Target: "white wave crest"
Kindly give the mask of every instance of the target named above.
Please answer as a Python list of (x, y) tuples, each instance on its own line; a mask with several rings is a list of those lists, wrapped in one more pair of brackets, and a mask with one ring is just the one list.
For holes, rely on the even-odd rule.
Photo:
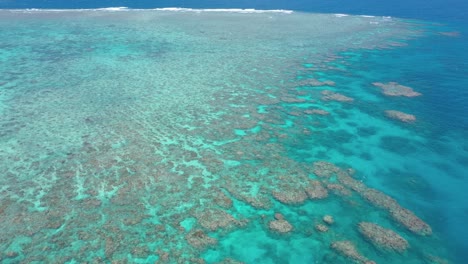
[(283, 13), (290, 14), (294, 12), (291, 10), (275, 9), (269, 10), (247, 9), (234, 9), (236, 8), (230, 9), (198, 9), (186, 8), (171, 7), (167, 8), (156, 8), (151, 10), (164, 11), (186, 12), (224, 12), (245, 13)]
[(131, 10), (127, 7), (110, 7), (106, 8), (102, 8), (94, 9), (92, 10), (103, 11), (126, 11)]
[(125, 7), (106, 7), (108, 8), (85, 9), (39, 9), (35, 8), (29, 9), (11, 9), (7, 11), (14, 12), (22, 13), (43, 12), (74, 12), (97, 11), (119, 12), (122, 11), (159, 11), (182, 12), (221, 12), (244, 13), (281, 13), (290, 14), (294, 12), (291, 10), (285, 10), (279, 9), (269, 10), (247, 9), (196, 9), (188, 8), (170, 7), (166, 8), (144, 9), (136, 9)]

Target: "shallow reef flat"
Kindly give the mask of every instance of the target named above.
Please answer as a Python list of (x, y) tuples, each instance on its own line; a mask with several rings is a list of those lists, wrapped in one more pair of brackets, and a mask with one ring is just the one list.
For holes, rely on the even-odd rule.
[[(431, 226), (432, 212), (412, 191), (429, 186), (421, 171), (408, 182), (385, 184), (385, 180), (398, 178), (411, 164), (433, 166), (427, 159), (436, 160), (441, 156), (428, 150), (423, 120), (398, 100), (419, 100), (425, 95), (409, 98), (382, 95), (379, 91), (425, 93), (421, 87), (409, 88), (402, 80), (359, 76), (355, 67), (365, 67), (354, 61), (358, 53), (397, 49), (426, 34), (422, 24), (390, 18), (280, 12), (218, 12), (171, 10), (128, 11), (116, 10), (45, 11), (4, 11), (0, 12), (0, 238), (0, 262), (5, 263), (373, 263), (446, 263), (451, 257), (450, 245), (440, 226)], [(399, 184), (413, 190), (406, 193), (400, 191)], [(444, 162), (447, 167), (460, 166)]]

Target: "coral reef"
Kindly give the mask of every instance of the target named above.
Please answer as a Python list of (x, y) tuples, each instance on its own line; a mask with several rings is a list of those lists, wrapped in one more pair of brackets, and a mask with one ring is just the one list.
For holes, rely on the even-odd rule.
[(337, 178), (340, 183), (345, 186), (359, 193), (360, 193), (366, 190), (367, 189), (366, 185), (362, 182), (353, 178), (346, 172), (342, 170), (339, 170), (337, 174)]
[(308, 198), (307, 194), (304, 190), (300, 189), (286, 188), (288, 189), (283, 189), (280, 191), (273, 191), (272, 193), (273, 197), (282, 203), (287, 204), (299, 204), (304, 203), (304, 201)]
[(281, 233), (287, 233), (292, 231), (293, 230), (293, 226), (286, 220), (284, 218), (280, 217), (280, 219), (276, 219), (269, 222), (269, 229), (276, 232)]
[(425, 235), (431, 235), (432, 231), (431, 227), (417, 216), (411, 211), (403, 207), (393, 198), (377, 190), (368, 187), (362, 182), (357, 180), (350, 176), (348, 171), (342, 169), (329, 162), (320, 161), (313, 164), (313, 172), (318, 176), (327, 178), (335, 173), (339, 182), (343, 185), (355, 191), (370, 203), (376, 206), (387, 210), (392, 218), (397, 222), (416, 234)]
[(439, 32), (439, 34), (444, 36), (451, 37), (460, 37), (461, 35), (461, 33), (457, 31), (450, 31), (448, 32)]
[(214, 200), (218, 205), (227, 209), (231, 208), (233, 203), (231, 199), (225, 194), (220, 190), (216, 190), (218, 191), (215, 191), (216, 195)]
[(407, 86), (401, 85), (396, 82), (383, 83), (379, 82), (374, 82), (373, 85), (380, 88), (381, 89), (383, 94), (389, 96), (399, 96), (410, 97), (414, 97), (422, 95), (421, 93), (415, 91), (411, 88)]
[(347, 102), (352, 102), (355, 100), (352, 98), (339, 93), (334, 92), (327, 90), (325, 90), (321, 92), (322, 96), (321, 99), (325, 101), (330, 101)]
[(420, 235), (431, 235), (432, 233), (432, 229), (430, 226), (417, 216), (411, 211), (407, 209), (400, 206), (390, 209), (390, 214), (394, 220), (406, 227), (409, 230)]
[(298, 86), (311, 86), (315, 87), (324, 86), (335, 86), (335, 82), (333, 81), (328, 80), (324, 81), (320, 81), (316, 79), (304, 79), (306, 80), (302, 80), (297, 83)]
[(422, 235), (431, 235), (432, 231), (431, 227), (417, 216), (411, 211), (407, 209), (402, 207), (396, 200), (385, 194), (377, 190), (369, 188), (362, 192), (359, 193), (371, 203), (376, 206), (386, 209), (390, 214), (393, 219), (404, 226), (409, 230), (415, 233)]
[(266, 191), (264, 195), (263, 190), (254, 195), (250, 192), (250, 188), (240, 183), (235, 183), (229, 182), (223, 187), (234, 197), (239, 200), (243, 201), (248, 204), (255, 208), (260, 209), (269, 209), (271, 206), (271, 202), (267, 196)]
[(315, 229), (320, 232), (327, 232), (329, 229), (329, 227), (323, 224), (317, 224), (316, 226), (315, 224)]
[(350, 196), (352, 195), (351, 191), (342, 185), (340, 184), (335, 184), (331, 183), (326, 185), (326, 188), (331, 191), (335, 194), (341, 196)]
[(328, 111), (320, 109), (308, 109), (304, 111), (305, 114), (310, 115), (321, 115), (323, 116), (331, 114)]
[(241, 262), (231, 258), (227, 258), (223, 260), (220, 262), (215, 263), (217, 264), (246, 264), (243, 262)]
[(323, 186), (321, 182), (316, 180), (309, 180), (309, 185), (305, 187), (305, 191), (310, 199), (323, 199), (328, 197), (328, 193), (327, 189)]
[(226, 228), (231, 227), (235, 225), (240, 225), (243, 223), (237, 220), (231, 215), (224, 211), (217, 209), (206, 209), (200, 213), (196, 213), (195, 216), (202, 227), (214, 231), (221, 228)]
[(352, 242), (348, 240), (343, 240), (345, 241), (338, 241), (334, 242), (331, 244), (331, 248), (339, 254), (356, 263), (361, 264), (376, 264), (375, 262), (368, 259), (359, 253), (359, 252), (356, 247)]
[(325, 215), (325, 217), (324, 215), (322, 219), (326, 224), (330, 225), (334, 224), (334, 220), (333, 216), (329, 215)]
[(196, 248), (204, 248), (208, 246), (217, 244), (217, 239), (210, 237), (201, 230), (197, 229), (198, 230), (193, 230), (189, 232), (186, 236), (186, 239), (189, 244)]
[(445, 259), (442, 258), (431, 254), (425, 254), (424, 257), (428, 263), (433, 264), (451, 264), (451, 262), (449, 260)]
[[(1, 19), (0, 44), (3, 50), (0, 87), (9, 95), (1, 98), (0, 133), (0, 199), (0, 217), (2, 224), (0, 239), (0, 262), (31, 263), (138, 263), (142, 262), (173, 263), (241, 263), (227, 257), (232, 256), (248, 263), (262, 262), (291, 263), (309, 258), (319, 262), (324, 255), (342, 258), (326, 249), (331, 241), (349, 230), (356, 217), (367, 217), (369, 205), (359, 195), (368, 189), (364, 184), (351, 176), (351, 172), (326, 161), (311, 164), (309, 159), (326, 159), (330, 157), (340, 162), (354, 162), (355, 156), (348, 160), (341, 158), (347, 147), (342, 147), (343, 138), (351, 138), (349, 145), (359, 148), (347, 129), (363, 127), (354, 115), (362, 110), (361, 103), (350, 106), (328, 101), (352, 102), (351, 98), (336, 92), (353, 95), (354, 84), (342, 90), (331, 87), (336, 83), (326, 80), (328, 72), (302, 71), (302, 57), (321, 70), (340, 70), (329, 75), (347, 85), (345, 70), (351, 69), (333, 54), (351, 48), (375, 47), (388, 37), (401, 36), (404, 29), (396, 19), (378, 27), (368, 22), (381, 19), (358, 17), (336, 18), (332, 15), (295, 14), (287, 15), (221, 12), (119, 12), (83, 11), (78, 15), (60, 12), (18, 12)], [(395, 219), (417, 232), (425, 227), (390, 198), (384, 208)], [(366, 261), (353, 245), (337, 242), (333, 247), (351, 261)], [(368, 200), (385, 205), (385, 199), (368, 191)], [(321, 36), (337, 36), (344, 37), (323, 46)], [(334, 62), (329, 64), (319, 57), (325, 50)], [(307, 235), (328, 231), (314, 239)], [(21, 22), (22, 15), (29, 17), (26, 23)], [(321, 80), (308, 79), (314, 75)]]
[(327, 178), (340, 171), (340, 168), (335, 165), (332, 163), (325, 161), (318, 161), (313, 163), (313, 173), (319, 177), (325, 177)]
[(385, 113), (387, 117), (398, 120), (404, 122), (408, 123), (416, 121), (416, 117), (413, 115), (398, 111), (394, 110), (386, 110)]
[(399, 207), (398, 203), (396, 200), (389, 196), (375, 189), (370, 188), (366, 188), (359, 192), (365, 199), (375, 206), (390, 210), (390, 209), (394, 208)]
[(299, 98), (287, 96), (283, 96), (285, 97), (281, 97), (280, 100), (285, 103), (302, 103), (306, 101), (306, 100)]
[(274, 218), (277, 220), (284, 220), (284, 216), (280, 213), (275, 213)]
[(398, 234), (392, 230), (384, 228), (374, 223), (368, 222), (361, 222), (358, 226), (359, 232), (369, 241), (376, 247), (396, 251), (401, 253), (407, 250), (409, 246), (409, 244), (406, 239), (405, 239)]

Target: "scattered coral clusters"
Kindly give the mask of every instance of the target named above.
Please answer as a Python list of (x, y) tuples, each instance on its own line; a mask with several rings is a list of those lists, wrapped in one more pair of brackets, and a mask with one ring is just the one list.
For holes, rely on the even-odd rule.
[(281, 189), (281, 191), (273, 191), (272, 194), (274, 198), (281, 202), (285, 204), (299, 204), (304, 203), (304, 202), (308, 197), (308, 196), (304, 189), (298, 189), (290, 187), (286, 187), (286, 188)]
[(324, 86), (335, 86), (336, 83), (334, 81), (328, 80), (324, 81), (320, 81), (316, 79), (305, 79), (298, 82), (297, 83), (298, 86), (311, 86), (315, 87)]
[(334, 220), (333, 216), (329, 215), (325, 215), (322, 220), (327, 224), (330, 225), (334, 224)]
[(322, 219), (323, 223), (319, 223), (315, 225), (315, 229), (319, 232), (324, 233), (324, 232), (328, 232), (330, 226), (334, 224), (334, 220), (333, 216), (329, 215), (324, 215)]
[(325, 199), (328, 195), (328, 190), (324, 187), (320, 181), (311, 179), (304, 175), (300, 177), (298, 176), (294, 177), (288, 176), (280, 176), (277, 184), (272, 192), (272, 196), (277, 200), (285, 204), (300, 204), (304, 203), (308, 199)]
[(395, 96), (414, 97), (419, 96), (422, 94), (420, 93), (415, 91), (410, 87), (398, 84), (399, 83), (394, 82), (384, 83), (378, 82), (374, 82), (373, 85), (380, 88), (381, 89), (383, 94), (389, 96)]
[(328, 197), (328, 192), (327, 188), (324, 187), (320, 181), (314, 180), (309, 180), (309, 184), (305, 189), (305, 191), (310, 199), (323, 199), (327, 197)]
[(350, 194), (345, 190), (348, 188), (355, 191), (372, 204), (376, 206), (387, 210), (392, 218), (397, 222), (413, 232), (422, 235), (428, 235), (432, 234), (432, 230), (430, 226), (409, 210), (403, 207), (395, 200), (389, 196), (377, 190), (367, 187), (364, 183), (353, 178), (347, 171), (342, 169), (331, 163), (323, 161), (318, 161), (313, 164), (313, 170), (314, 174), (322, 178), (328, 178), (335, 174), (338, 181), (341, 185), (333, 184), (333, 189), (342, 189), (336, 193), (346, 196)]
[(393, 219), (404, 226), (411, 231), (418, 234), (423, 235), (431, 235), (432, 231), (431, 227), (412, 212), (407, 209), (402, 207), (398, 202), (389, 196), (377, 190), (368, 188), (364, 191), (360, 193), (364, 198), (374, 205), (388, 210)]
[(286, 220), (284, 218), (281, 214), (276, 213), (275, 216), (275, 220), (273, 220), (269, 222), (269, 226), (270, 230), (280, 233), (288, 233), (292, 231), (293, 230), (293, 226)]
[(308, 109), (304, 111), (305, 114), (310, 115), (318, 115), (325, 116), (330, 114), (329, 112), (321, 109)]
[(416, 117), (413, 115), (405, 113), (400, 111), (392, 110), (386, 110), (385, 113), (387, 117), (398, 120), (408, 123), (413, 122), (416, 120)]
[(341, 169), (332, 163), (325, 161), (318, 161), (313, 163), (313, 173), (319, 177), (321, 177), (328, 178), (337, 173), (340, 171), (341, 171)]
[(193, 230), (187, 234), (186, 238), (189, 244), (197, 248), (203, 248), (211, 245), (215, 245), (218, 241), (214, 238), (210, 237), (207, 235), (201, 230), (197, 229), (198, 230)]
[(316, 226), (315, 224), (315, 229), (320, 232), (327, 232), (329, 229), (329, 227), (323, 224), (317, 224)]
[(257, 193), (252, 193), (252, 186), (249, 185), (244, 181), (233, 183), (228, 181), (224, 186), (229, 193), (237, 199), (242, 201), (248, 204), (257, 209), (267, 209), (271, 207), (271, 202), (269, 198), (269, 193), (264, 189), (260, 189)]
[(439, 34), (444, 36), (451, 37), (460, 37), (461, 35), (461, 33), (457, 31), (450, 31), (448, 32), (439, 32)]
[(401, 253), (407, 250), (409, 246), (407, 240), (402, 237), (398, 234), (392, 230), (384, 228), (376, 224), (368, 222), (360, 222), (359, 225), (359, 232), (368, 240), (377, 247), (390, 250), (393, 250)]
[(343, 240), (345, 241), (338, 241), (334, 242), (331, 244), (331, 248), (341, 255), (354, 262), (354, 263), (363, 264), (375, 264), (375, 262), (368, 259), (359, 253), (359, 252), (356, 247), (352, 242), (348, 240)]
[(401, 224), (408, 229), (413, 232), (422, 235), (432, 235), (432, 228), (426, 223), (411, 211), (398, 205), (389, 209), (390, 210), (390, 214), (394, 220)]
[(240, 225), (244, 224), (240, 221), (236, 220), (233, 216), (222, 210), (214, 209), (207, 209), (199, 213), (196, 213), (195, 216), (202, 227), (207, 229), (213, 231), (223, 228), (233, 227), (235, 225)]
[(339, 93), (333, 92), (328, 90), (324, 90), (321, 94), (322, 94), (322, 98), (321, 99), (325, 101), (330, 101), (347, 102), (352, 102), (355, 100), (352, 98)]

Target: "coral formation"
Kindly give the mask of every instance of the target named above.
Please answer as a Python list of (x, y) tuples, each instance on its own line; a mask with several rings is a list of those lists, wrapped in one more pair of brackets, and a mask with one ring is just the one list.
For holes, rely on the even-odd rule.
[(334, 92), (327, 90), (325, 90), (321, 92), (322, 96), (321, 99), (325, 101), (330, 101), (347, 102), (352, 102), (355, 100), (352, 98), (339, 93)]
[(215, 263), (217, 264), (246, 264), (243, 262), (241, 262), (231, 258), (227, 258), (223, 260), (220, 262)]
[(360, 254), (356, 247), (352, 242), (348, 240), (343, 240), (345, 241), (336, 241), (331, 244), (331, 248), (339, 254), (356, 263), (361, 264), (376, 264), (375, 262), (368, 259), (364, 256)]
[(431, 227), (417, 216), (411, 211), (407, 209), (402, 207), (396, 200), (385, 194), (377, 190), (369, 188), (362, 192), (359, 193), (371, 203), (378, 207), (386, 209), (390, 214), (393, 219), (404, 226), (409, 230), (415, 233), (422, 235), (431, 235), (432, 231)]
[(283, 189), (280, 191), (273, 191), (272, 193), (273, 197), (282, 203), (287, 204), (300, 204), (304, 202), (308, 197), (306, 192), (304, 190), (300, 189), (286, 188), (288, 189)]
[(332, 225), (334, 223), (334, 219), (333, 216), (329, 215), (326, 215), (322, 218), (323, 222), (324, 222), (329, 225)]
[(305, 191), (310, 199), (323, 199), (327, 197), (328, 197), (328, 193), (327, 189), (323, 186), (321, 182), (316, 180), (309, 180), (309, 185), (305, 187)]
[(333, 81), (328, 80), (324, 81), (320, 81), (316, 79), (304, 79), (306, 80), (302, 80), (297, 83), (298, 86), (311, 86), (315, 87), (324, 86), (335, 86), (335, 82)]
[(317, 224), (316, 226), (315, 224), (315, 229), (320, 232), (327, 232), (329, 229), (329, 227), (323, 224)]
[(277, 220), (284, 220), (284, 216), (280, 213), (275, 213), (274, 218)]
[(361, 222), (358, 226), (359, 232), (369, 241), (375, 246), (380, 248), (397, 251), (401, 253), (407, 250), (409, 246), (409, 244), (406, 239), (405, 239), (398, 234), (392, 230), (384, 228), (374, 223), (368, 222)]
[(186, 236), (186, 239), (189, 244), (196, 248), (204, 248), (208, 246), (217, 244), (217, 239), (210, 237), (201, 230), (197, 229), (198, 230), (193, 230), (189, 232)]
[(390, 209), (395, 208), (399, 206), (397, 201), (391, 197), (375, 189), (369, 188), (367, 188), (359, 192), (364, 198), (375, 206), (390, 210)]
[(331, 191), (335, 194), (341, 196), (350, 196), (352, 195), (351, 191), (342, 185), (340, 184), (339, 184), (330, 183), (326, 185), (326, 188)]
[(345, 186), (359, 193), (360, 193), (366, 190), (367, 188), (364, 183), (351, 177), (348, 173), (342, 170), (339, 170), (337, 174), (337, 178), (340, 183)]
[(417, 216), (411, 211), (403, 207), (393, 198), (377, 190), (368, 187), (362, 182), (357, 180), (350, 176), (348, 171), (342, 169), (329, 162), (320, 161), (313, 164), (313, 171), (317, 176), (324, 177), (329, 177), (335, 173), (339, 182), (343, 185), (355, 191), (370, 203), (376, 206), (387, 210), (395, 221), (404, 226), (409, 230), (420, 235), (431, 235), (432, 231), (431, 227)]
[(413, 122), (417, 119), (416, 118), (414, 115), (394, 110), (386, 110), (385, 113), (387, 117), (398, 120), (408, 123)]
[(328, 111), (320, 109), (308, 109), (304, 111), (305, 114), (310, 115), (321, 115), (323, 116), (331, 114)]
[(285, 103), (301, 103), (305, 102), (305, 100), (300, 98), (293, 97), (287, 96), (283, 96), (285, 97), (281, 97), (280, 100)]
[(206, 209), (200, 213), (196, 213), (195, 216), (202, 227), (214, 231), (220, 228), (225, 228), (230, 227), (236, 225), (241, 225), (242, 223), (234, 218), (233, 216), (224, 211), (217, 209)]
[(281, 233), (287, 233), (292, 231), (293, 227), (288, 221), (283, 218), (281, 219), (276, 219), (269, 222), (269, 229), (276, 232)]
[(231, 208), (233, 203), (231, 199), (225, 194), (220, 190), (218, 190), (214, 193), (216, 193), (216, 196), (214, 200), (218, 205), (227, 209)]
[(415, 233), (422, 235), (431, 235), (432, 233), (432, 229), (430, 226), (417, 216), (411, 211), (407, 209), (400, 206), (395, 207), (390, 209), (390, 214), (394, 220), (406, 227), (409, 230)]
[(335, 165), (332, 163), (325, 161), (318, 161), (313, 163), (313, 173), (319, 177), (325, 177), (327, 178), (340, 171), (340, 168)]
[(439, 32), (440, 35), (451, 37), (460, 37), (461, 35), (461, 33), (457, 31), (452, 31), (448, 32)]
[(389, 96), (399, 96), (410, 97), (414, 97), (422, 95), (421, 93), (415, 91), (410, 87), (398, 84), (397, 82), (382, 83), (380, 82), (374, 82), (373, 85), (380, 88), (381, 89), (383, 94)]

